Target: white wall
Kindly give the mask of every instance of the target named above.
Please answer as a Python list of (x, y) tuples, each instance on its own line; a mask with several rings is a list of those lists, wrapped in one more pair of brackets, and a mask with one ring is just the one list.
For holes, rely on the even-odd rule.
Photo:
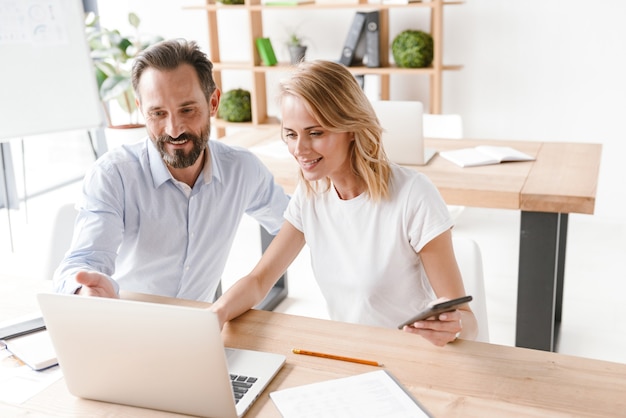
[[(626, 205), (626, 79), (626, 3), (622, 0), (526, 0), (522, 2), (487, 0), (469, 0), (466, 4), (445, 6), (444, 15), (444, 64), (463, 64), (463, 70), (444, 74), (443, 113), (460, 113), (464, 119), (466, 136), (475, 138), (540, 140), (603, 143), (603, 154), (594, 219), (624, 222), (623, 212)], [(128, 11), (135, 11), (143, 19), (142, 30), (168, 37), (183, 37), (197, 40), (203, 48), (208, 48), (206, 14), (199, 10), (183, 10), (184, 6), (203, 4), (202, 0), (167, 1), (101, 0), (99, 6), (103, 24), (123, 22)], [(353, 11), (311, 12), (305, 14), (283, 10), (266, 14), (264, 21), (265, 34), (271, 38), (279, 60), (287, 60), (286, 50), (280, 46), (288, 28), (298, 27), (311, 43), (308, 54), (310, 58), (337, 59), (353, 15)], [(242, 40), (247, 34), (245, 14), (231, 13), (227, 18), (221, 49), (223, 59), (245, 60), (248, 46)], [(403, 78), (392, 82), (392, 98), (428, 101), (425, 80)], [(391, 12), (391, 37), (403, 29), (428, 29), (428, 18), (418, 12)], [(246, 86), (248, 75), (243, 73), (224, 78), (223, 90)], [(272, 85), (278, 75), (268, 77), (268, 85)]]

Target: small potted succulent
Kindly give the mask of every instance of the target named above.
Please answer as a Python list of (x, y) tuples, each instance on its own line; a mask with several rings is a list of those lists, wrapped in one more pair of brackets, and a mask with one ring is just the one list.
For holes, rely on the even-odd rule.
[(289, 33), (288, 38), (286, 43), (289, 50), (291, 64), (296, 64), (304, 60), (307, 48), (307, 46), (303, 44), (303, 38), (294, 31)]

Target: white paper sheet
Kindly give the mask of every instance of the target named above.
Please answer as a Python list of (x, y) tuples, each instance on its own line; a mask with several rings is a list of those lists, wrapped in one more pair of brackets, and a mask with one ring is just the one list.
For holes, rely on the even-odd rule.
[(377, 371), (281, 390), (270, 393), (271, 398), (284, 418), (417, 418), (430, 416), (396, 381), (386, 370)]
[(58, 365), (39, 372), (35, 371), (17, 359), (4, 348), (0, 350), (0, 402), (5, 402), (11, 404), (20, 404), (26, 401), (52, 384), (62, 377), (62, 373)]

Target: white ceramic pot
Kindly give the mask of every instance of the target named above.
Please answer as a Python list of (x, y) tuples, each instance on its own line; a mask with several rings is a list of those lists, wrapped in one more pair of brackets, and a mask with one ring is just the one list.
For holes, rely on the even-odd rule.
[(107, 145), (107, 149), (110, 150), (121, 145), (134, 143), (143, 140), (147, 135), (147, 131), (144, 125), (123, 125), (121, 126), (111, 127), (105, 128), (105, 133)]

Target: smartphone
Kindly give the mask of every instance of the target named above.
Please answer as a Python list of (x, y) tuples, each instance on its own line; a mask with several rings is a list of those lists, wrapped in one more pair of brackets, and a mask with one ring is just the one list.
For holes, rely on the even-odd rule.
[(472, 296), (466, 296), (450, 300), (434, 304), (433, 306), (429, 307), (413, 317), (398, 326), (398, 329), (402, 329), (406, 325), (410, 325), (417, 321), (423, 320), (430, 317), (438, 315), (445, 312), (449, 312), (455, 310), (458, 306), (469, 302), (472, 300)]

